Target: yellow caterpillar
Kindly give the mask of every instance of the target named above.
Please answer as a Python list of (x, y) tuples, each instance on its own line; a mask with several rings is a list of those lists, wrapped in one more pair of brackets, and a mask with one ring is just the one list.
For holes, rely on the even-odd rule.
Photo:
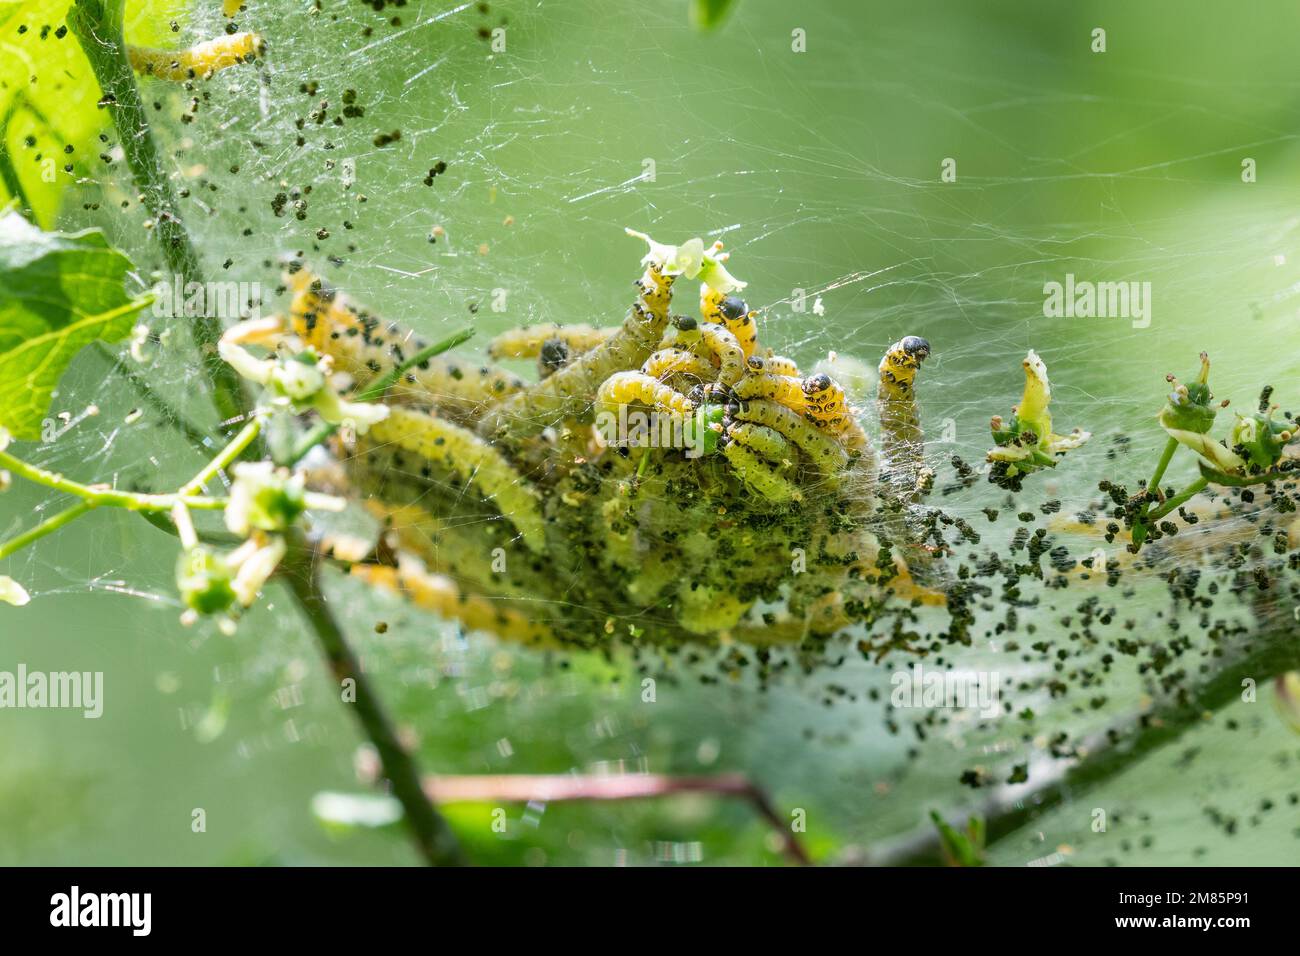
[(472, 484), (518, 529), (526, 546), (535, 552), (544, 550), (544, 526), (539, 497), (498, 450), (467, 429), (422, 411), (392, 406), (388, 418), (369, 429), (368, 439), (376, 443), (392, 443), (456, 474), (467, 484)]
[(672, 375), (689, 375), (702, 382), (712, 381), (715, 376), (715, 371), (709, 362), (694, 354), (681, 348), (669, 347), (659, 350), (650, 356), (642, 366), (641, 372), (660, 381)]
[(706, 323), (721, 324), (735, 336), (743, 352), (744, 358), (749, 358), (754, 352), (757, 346), (757, 326), (754, 320), (755, 313), (750, 312), (744, 301), (736, 296), (724, 296), (713, 290), (707, 285), (701, 285), (701, 312)]
[(765, 372), (777, 375), (799, 377), (800, 373), (797, 363), (793, 360), (783, 356), (769, 355), (765, 357), (753, 356), (748, 357), (746, 361), (748, 369), (753, 372)]
[(804, 385), (798, 378), (762, 372), (749, 374), (738, 382), (733, 389), (735, 396), (743, 400), (764, 399), (775, 401), (799, 413), (804, 413), (806, 408)]
[(132, 68), (138, 72), (168, 80), (181, 82), (196, 78), (208, 78), (220, 70), (254, 60), (265, 52), (265, 43), (257, 33), (241, 32), (215, 38), (184, 50), (164, 50), (128, 46), (127, 55)]
[(381, 587), (410, 600), (415, 605), (449, 620), (458, 621), (468, 629), (486, 631), (504, 638), (534, 645), (552, 644), (553, 637), (549, 628), (518, 611), (482, 596), (465, 594), (452, 578), (442, 574), (430, 573), (417, 558), (399, 552), (397, 569), (389, 566), (359, 564), (352, 567), (351, 574), (371, 585)]
[(551, 340), (558, 340), (566, 346), (570, 355), (582, 354), (599, 345), (618, 331), (617, 327), (598, 328), (586, 324), (562, 325), (548, 323), (537, 325), (520, 327), (506, 331), (493, 338), (488, 347), (488, 356), (495, 360), (532, 358), (539, 356), (545, 343)]
[[(307, 345), (334, 359), (336, 369), (351, 375), (360, 387), (400, 364), (429, 344), (397, 323), (383, 321), (351, 304), (344, 295), (325, 286), (304, 268), (290, 277), (295, 290), (289, 313), (293, 330)], [(469, 364), (447, 356), (434, 356), (409, 369), (392, 390), (397, 400), (428, 405), (469, 417), (488, 404), (521, 392), (526, 386), (522, 380), (495, 366)]]
[(774, 471), (773, 467), (761, 459), (746, 446), (736, 441), (726, 443), (723, 453), (739, 478), (750, 488), (769, 501), (777, 502), (802, 501), (802, 494), (794, 484)]
[(222, 6), (223, 8), (223, 15), (227, 18), (233, 18), (239, 12), (243, 5), (243, 0), (223, 0)]
[(763, 458), (780, 467), (791, 466), (796, 456), (796, 449), (781, 433), (770, 427), (750, 422), (733, 422), (726, 431), (726, 439), (745, 446)]
[(837, 476), (847, 466), (848, 454), (839, 442), (821, 432), (798, 413), (778, 403), (766, 400), (754, 400), (743, 403), (734, 416), (738, 420), (755, 422), (772, 428), (790, 440), (803, 451), (823, 475), (830, 478)]
[(714, 356), (718, 363), (718, 371), (717, 380), (724, 386), (734, 386), (745, 374), (745, 355), (735, 335), (724, 326), (715, 324), (705, 323), (699, 329), (703, 346)]
[(636, 402), (686, 417), (693, 413), (693, 405), (687, 397), (645, 373), (637, 371), (623, 371), (611, 375), (599, 388), (597, 398), (600, 407), (608, 411), (617, 411), (619, 406)]
[(802, 383), (802, 389), (806, 399), (807, 417), (816, 425), (837, 434), (842, 430), (848, 418), (847, 404), (843, 388), (826, 374), (823, 373), (811, 376)]
[(879, 364), (880, 382), (880, 393), (882, 398), (902, 398), (910, 391), (917, 371), (924, 360), (930, 353), (930, 345), (926, 340), (917, 336), (907, 336), (890, 347)]
[(639, 295), (624, 323), (601, 343), (545, 379), (525, 389), (491, 410), (480, 425), (480, 433), (496, 436), (509, 431), (518, 436), (538, 432), (567, 416), (580, 416), (590, 414), (590, 397), (603, 382), (616, 372), (641, 366), (656, 348), (668, 323), (668, 311), (675, 274), (665, 275), (654, 262), (649, 262), (637, 284)]

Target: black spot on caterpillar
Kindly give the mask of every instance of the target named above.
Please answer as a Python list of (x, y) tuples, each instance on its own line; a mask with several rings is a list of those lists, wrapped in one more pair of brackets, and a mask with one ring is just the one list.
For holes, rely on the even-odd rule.
[(555, 340), (564, 344), (572, 356), (592, 350), (618, 331), (617, 327), (598, 328), (585, 324), (563, 325), (548, 323), (539, 325), (519, 327), (502, 333), (493, 338), (488, 347), (488, 355), (495, 360), (530, 358), (538, 356), (547, 342)]

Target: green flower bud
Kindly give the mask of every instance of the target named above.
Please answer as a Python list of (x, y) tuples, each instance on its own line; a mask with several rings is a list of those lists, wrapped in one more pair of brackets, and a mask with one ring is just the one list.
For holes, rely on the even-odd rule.
[(235, 480), (232, 484), (229, 503), (225, 512), (225, 522), (231, 533), (246, 537), (252, 529), (275, 532), (282, 531), (291, 526), (307, 507), (302, 476), (290, 476), (284, 469), (277, 471), (270, 462), (240, 463), (234, 467)]
[(1238, 415), (1230, 435), (1230, 443), (1235, 453), (1260, 470), (1269, 470), (1281, 460), (1285, 446), (1295, 435), (1296, 427), (1294, 423), (1273, 421), (1271, 408), (1266, 414), (1253, 413), (1245, 416)]
[(1212, 428), (1219, 407), (1212, 404), (1213, 396), (1208, 385), (1208, 377), (1210, 365), (1207, 353), (1201, 352), (1201, 367), (1196, 381), (1184, 386), (1171, 374), (1165, 378), (1173, 387), (1158, 417), (1159, 423), (1168, 433), (1185, 432), (1205, 434)]
[(236, 597), (232, 584), (232, 573), (226, 559), (205, 546), (200, 545), (183, 552), (178, 559), (176, 573), (177, 586), (182, 600), (187, 607), (201, 615), (211, 615), (226, 611), (234, 602)]

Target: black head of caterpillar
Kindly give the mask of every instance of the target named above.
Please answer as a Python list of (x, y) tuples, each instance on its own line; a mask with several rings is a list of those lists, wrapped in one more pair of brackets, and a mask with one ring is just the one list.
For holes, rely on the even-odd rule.
[(544, 378), (568, 364), (571, 352), (568, 343), (559, 338), (550, 338), (543, 342), (539, 354), (538, 364), (540, 377)]

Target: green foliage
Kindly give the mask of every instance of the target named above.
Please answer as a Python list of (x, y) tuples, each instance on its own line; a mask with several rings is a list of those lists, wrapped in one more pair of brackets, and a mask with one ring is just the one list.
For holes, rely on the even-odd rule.
[(964, 833), (953, 828), (937, 811), (931, 811), (931, 818), (939, 832), (942, 850), (949, 865), (963, 867), (975, 867), (984, 865), (985, 857), (986, 829), (983, 819), (973, 815), (968, 819), (967, 827)]
[(0, 218), (0, 424), (19, 439), (32, 440), (40, 437), (40, 425), (60, 376), (81, 348), (97, 339), (113, 342), (128, 336), (134, 324), (134, 318), (152, 299), (147, 297), (128, 298), (122, 281), (132, 264), (124, 254), (110, 247), (99, 229), (70, 234), (43, 232), (12, 211)]

